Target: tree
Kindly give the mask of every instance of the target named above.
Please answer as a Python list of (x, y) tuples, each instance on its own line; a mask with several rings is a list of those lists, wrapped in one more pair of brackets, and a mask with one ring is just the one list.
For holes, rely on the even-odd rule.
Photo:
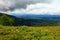
[(2, 15), (0, 18), (0, 24), (5, 26), (12, 25), (13, 25), (14, 21), (14, 19), (5, 15)]

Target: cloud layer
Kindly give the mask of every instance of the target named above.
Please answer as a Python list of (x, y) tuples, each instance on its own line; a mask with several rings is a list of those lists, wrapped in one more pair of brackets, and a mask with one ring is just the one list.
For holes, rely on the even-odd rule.
[(8, 11), (8, 10), (12, 11), (16, 9), (19, 9), (24, 8), (25, 9), (27, 5), (38, 3), (48, 3), (50, 1), (48, 0), (0, 0), (0, 11)]
[(42, 13), (47, 14), (60, 14), (60, 10), (59, 12), (60, 8), (60, 0), (0, 0), (0, 11), (3, 11), (9, 13), (20, 13), (33, 14), (44, 14)]

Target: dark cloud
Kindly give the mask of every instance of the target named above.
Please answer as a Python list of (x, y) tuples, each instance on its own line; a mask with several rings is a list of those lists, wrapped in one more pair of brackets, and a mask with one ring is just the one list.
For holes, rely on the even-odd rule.
[(50, 3), (50, 0), (0, 0), (0, 11), (8, 11), (8, 10), (12, 11), (16, 9), (19, 9), (24, 8), (24, 10), (27, 6), (28, 5), (38, 3)]

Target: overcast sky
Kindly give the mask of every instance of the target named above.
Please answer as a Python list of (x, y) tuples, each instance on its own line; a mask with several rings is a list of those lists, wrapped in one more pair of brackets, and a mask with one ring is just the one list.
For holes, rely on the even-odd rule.
[(0, 11), (5, 12), (9, 13), (7, 14), (15, 13), (24, 14), (22, 13), (31, 14), (60, 14), (60, 0), (0, 0)]

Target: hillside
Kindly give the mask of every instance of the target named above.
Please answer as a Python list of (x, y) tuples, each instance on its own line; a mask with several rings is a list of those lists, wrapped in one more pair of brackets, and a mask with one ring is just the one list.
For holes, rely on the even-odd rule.
[[(60, 26), (60, 16), (57, 15), (21, 15), (17, 17), (17, 16), (14, 16), (14, 15), (8, 15), (8, 14), (0, 13), (0, 20), (3, 21), (3, 24), (6, 24), (8, 26), (8, 23), (11, 23), (9, 25), (12, 24), (13, 26), (18, 26), (18, 25), (27, 25), (27, 26)], [(5, 22), (4, 19), (9, 22)], [(3, 17), (5, 15), (6, 18)], [(1, 15), (3, 18), (1, 19)], [(10, 20), (8, 21), (8, 20)], [(7, 19), (8, 18), (8, 19)], [(9, 21), (10, 21), (10, 22)], [(6, 24), (7, 23), (7, 24)]]
[[(4, 13), (0, 13), (0, 20), (2, 20), (1, 17), (3, 17), (3, 21), (6, 21), (4, 20), (4, 15), (6, 17), (5, 19), (8, 21), (8, 19), (10, 20), (11, 19), (14, 23), (13, 23), (13, 26), (16, 26), (20, 24), (19, 21), (22, 19), (16, 17), (11, 15), (9, 15)], [(9, 23), (7, 22), (7, 24)], [(4, 24), (6, 24), (5, 22)], [(7, 18), (9, 18), (7, 19)], [(7, 26), (8, 26), (8, 25)]]
[(59, 25), (60, 25), (60, 15), (42, 15), (38, 14), (40, 15), (30, 14), (16, 14), (18, 13), (14, 14), (13, 15), (19, 18), (23, 18), (24, 20), (24, 24), (27, 25), (33, 25), (37, 26), (35, 25), (40, 26), (38, 25), (42, 26), (45, 26), (50, 25), (48, 26), (56, 25), (54, 26)]

